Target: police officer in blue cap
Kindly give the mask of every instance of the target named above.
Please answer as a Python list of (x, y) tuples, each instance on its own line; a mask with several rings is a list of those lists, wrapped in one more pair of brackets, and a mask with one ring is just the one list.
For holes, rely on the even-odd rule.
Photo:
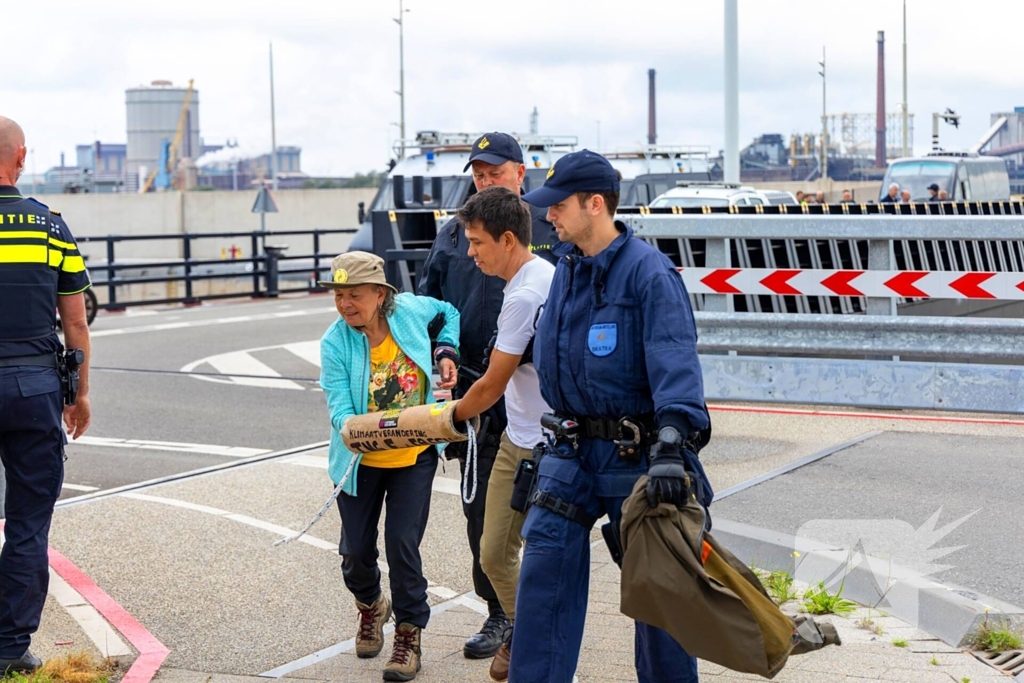
[[(469, 246), (463, 226), (454, 218), (438, 232), (424, 266), (417, 293), (448, 302), (459, 310), (461, 323), (459, 348), (462, 366), (458, 385), (452, 392), (454, 399), (464, 396), (476, 377), (483, 375), (487, 348), (497, 331), (497, 319), (503, 303), (506, 282), (499, 277), (485, 275), (468, 254)], [(501, 606), (496, 593), (480, 564), (480, 544), (483, 531), (488, 482), (507, 420), (504, 403), (502, 399), (481, 416), (476, 466), (466, 460), (466, 444), (450, 444), (445, 451), (446, 458), (458, 458), (464, 475), (470, 466), (469, 476), (476, 478), (476, 496), (462, 506), (467, 520), (467, 535), (473, 559), (472, 576), (475, 593), (488, 604), (489, 615), (480, 630), (466, 641), (463, 654), (468, 658), (486, 658), (494, 656), (509, 634), (511, 623)], [(500, 185), (519, 195), (525, 176), (524, 156), (519, 143), (512, 135), (491, 131), (474, 140), (465, 170), (471, 169), (476, 191)], [(543, 209), (531, 207), (532, 233), (531, 252), (554, 263), (551, 247), (560, 242)]]
[[(90, 423), (87, 368), (89, 341), (83, 292), (91, 283), (72, 235), (60, 215), (32, 199), (22, 197), (15, 184), (24, 168), (26, 151), (24, 134), (18, 124), (0, 115), (0, 456), (6, 469), (6, 541), (0, 554), (0, 678), (10, 671), (29, 672), (38, 669), (42, 662), (28, 650), (32, 635), (38, 628), (48, 586), (48, 533), (55, 503), (60, 493), (63, 476), (65, 434), (61, 426), (62, 417), (74, 439), (85, 433)], [(63, 397), (60, 370), (65, 376), (64, 388), (73, 387), (55, 324), (55, 310), (59, 310), (67, 346), (81, 351), (77, 402), (66, 392)]]
[[(683, 282), (670, 260), (614, 219), (619, 197), (619, 176), (604, 157), (584, 149), (557, 160), (544, 186), (523, 196), (526, 202), (545, 208), (562, 243), (554, 249), (559, 259), (547, 304), (538, 322), (534, 352), (543, 397), (555, 413), (552, 447), (540, 461), (536, 487), (522, 533), (526, 544), (521, 571), (509, 679), (512, 683), (569, 683), (575, 670), (583, 634), (590, 568), (590, 531), (596, 520), (607, 513), (611, 524), (604, 530), (613, 547), (624, 501), (641, 475), (649, 474), (648, 501), (683, 504), (691, 492), (706, 506), (713, 495), (695, 451), (710, 437), (710, 420), (705, 406), (693, 315)], [(668, 633), (637, 621), (635, 628), (635, 663), (640, 683), (697, 682), (697, 664)], [(686, 489), (689, 472), (696, 490)]]

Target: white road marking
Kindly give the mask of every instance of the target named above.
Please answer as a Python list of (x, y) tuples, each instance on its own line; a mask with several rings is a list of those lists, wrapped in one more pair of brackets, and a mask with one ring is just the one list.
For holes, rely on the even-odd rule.
[(98, 490), (98, 487), (81, 485), (72, 484), (66, 483), (62, 483), (62, 489), (65, 489), (74, 491), (89, 492)]
[(257, 377), (243, 377), (200, 375), (191, 375), (196, 379), (217, 383), (260, 387), (298, 390), (319, 388), (311, 383), (306, 386), (287, 379), (281, 379), (281, 374), (255, 357), (256, 353), (271, 350), (282, 349), (287, 351), (316, 367), (320, 368), (319, 341), (306, 341), (279, 345), (248, 348), (211, 356), (194, 361), (182, 367), (180, 372), (189, 373), (196, 371), (206, 363), (224, 375), (248, 375)]
[[(197, 363), (209, 363), (217, 371), (227, 375), (260, 375), (268, 378), (246, 377), (232, 377), (228, 379), (228, 383), (246, 386), (303, 390), (302, 386), (290, 380), (280, 379), (270, 379), (281, 375), (264, 363), (245, 351), (236, 351), (209, 357)], [(201, 379), (212, 381), (225, 381), (219, 378), (204, 376), (195, 376)], [(181, 368), (184, 373), (195, 369), (196, 363)]]
[(159, 331), (164, 331), (218, 325), (233, 324), (294, 317), (332, 313), (337, 317), (337, 310), (334, 306), (303, 310), (229, 317), (188, 321), (103, 330), (98, 330), (91, 333), (92, 338)]
[(308, 341), (289, 344), (285, 344), (283, 348), (287, 350), (306, 361), (318, 367), (321, 367), (320, 352), (320, 345), (319, 341)]
[(119, 448), (135, 448), (145, 450), (152, 450), (180, 452), (238, 458), (246, 458), (269, 453), (269, 449), (262, 449), (191, 443), (169, 442), (135, 439), (124, 439), (84, 436), (72, 441), (72, 445), (80, 445)]
[(159, 315), (160, 311), (141, 309), (134, 309), (130, 308), (125, 310), (123, 314), (126, 317), (145, 317)]
[(98, 648), (103, 658), (132, 655), (132, 651), (118, 633), (98, 612), (94, 607), (90, 604), (58, 574), (50, 567), (49, 572), (50, 579), (48, 591), (76, 622), (82, 630)]

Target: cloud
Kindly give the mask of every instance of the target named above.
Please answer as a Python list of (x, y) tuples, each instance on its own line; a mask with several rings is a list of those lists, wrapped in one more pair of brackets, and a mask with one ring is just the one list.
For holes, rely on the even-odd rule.
[[(232, 138), (257, 147), (270, 143), (268, 43), (274, 40), (277, 143), (301, 145), (305, 170), (318, 174), (346, 174), (385, 166), (398, 115), (397, 2), (205, 2), (182, 0), (169, 6), (114, 0), (80, 3), (39, 0), (5, 8), (5, 23), (45, 27), (45, 37), (32, 30), (5, 33), (5, 52), (16, 57), (0, 86), (0, 112), (24, 123), (40, 170), (57, 163), (61, 150), (73, 157), (74, 145), (91, 141), (120, 142), (125, 140), (124, 89), (164, 77), (181, 84), (194, 77), (200, 96), (200, 130), (208, 143)], [(593, 0), (587, 3), (524, 0), (511, 4), (482, 4), (468, 0), (406, 0), (406, 134), (421, 130), (527, 130), (529, 111), (538, 106), (542, 133), (578, 135), (584, 145), (595, 146), (599, 121), (603, 148), (643, 141), (646, 134), (647, 68), (657, 68), (659, 142), (723, 146), (722, 3), (693, 0)], [(814, 133), (820, 128), (821, 80), (817, 73), (823, 43), (828, 55), (828, 112), (874, 112), (876, 32), (886, 31), (887, 109), (894, 112), (901, 97), (901, 3), (897, 0), (821, 0), (812, 4), (790, 0), (740, 0), (741, 144), (762, 133)], [(941, 139), (947, 146), (969, 146), (988, 127), (990, 112), (1012, 109), (1018, 88), (1012, 67), (1024, 4), (977, 0), (968, 11), (952, 0), (909, 0), (909, 109), (917, 114), (916, 150), (928, 149), (932, 112), (951, 107), (964, 115), (960, 131), (944, 126)]]

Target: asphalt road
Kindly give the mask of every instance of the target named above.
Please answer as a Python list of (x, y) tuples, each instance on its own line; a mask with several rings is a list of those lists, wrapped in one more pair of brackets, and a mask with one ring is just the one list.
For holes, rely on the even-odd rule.
[(1020, 544), (1024, 534), (1024, 458), (1019, 437), (886, 432), (823, 459), (720, 500), (713, 507), (717, 517), (853, 548), (846, 535), (853, 533), (871, 555), (893, 558), (893, 563), (921, 571), (936, 581), (961, 586), (1018, 606), (1024, 606), (1024, 572), (1021, 568)]
[[(324, 398), (316, 383), (320, 368), (307, 356), (336, 315), (330, 296), (303, 296), (272, 301), (245, 301), (119, 314), (101, 314), (94, 323), (91, 386), (93, 424), (85, 438), (68, 444), (64, 498), (230, 462), (236, 459), (328, 440)], [(301, 342), (307, 357), (300, 357), (282, 346)], [(279, 375), (294, 378), (286, 381), (233, 375)], [(187, 367), (203, 376), (181, 371)]]

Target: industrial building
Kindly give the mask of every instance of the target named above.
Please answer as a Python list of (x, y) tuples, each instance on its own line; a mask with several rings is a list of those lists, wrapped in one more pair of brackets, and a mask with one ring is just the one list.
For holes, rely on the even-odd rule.
[[(198, 90), (191, 86), (176, 86), (171, 81), (157, 80), (146, 86), (128, 88), (125, 93), (126, 115), (126, 143), (94, 142), (75, 146), (75, 165), (66, 165), (63, 153), (60, 164), (37, 176), (23, 178), (21, 190), (37, 194), (76, 193), (138, 192), (141, 188), (154, 189), (179, 188), (246, 189), (271, 176), (271, 153), (265, 149), (251, 149), (246, 154), (234, 141), (223, 145), (206, 145), (201, 135)], [(301, 147), (282, 146), (277, 149), (277, 174), (280, 188), (299, 187), (308, 177), (301, 171)], [(170, 172), (159, 173), (165, 166), (170, 166)], [(210, 161), (200, 166), (196, 165), (199, 160)]]
[(174, 86), (171, 81), (157, 80), (146, 86), (129, 88), (126, 92), (127, 136), (126, 186), (125, 191), (132, 192), (143, 186), (151, 173), (158, 168), (163, 152), (163, 145), (175, 140), (180, 126), (182, 131), (177, 153), (179, 158), (195, 158), (203, 152), (200, 135), (199, 92), (192, 87)]

